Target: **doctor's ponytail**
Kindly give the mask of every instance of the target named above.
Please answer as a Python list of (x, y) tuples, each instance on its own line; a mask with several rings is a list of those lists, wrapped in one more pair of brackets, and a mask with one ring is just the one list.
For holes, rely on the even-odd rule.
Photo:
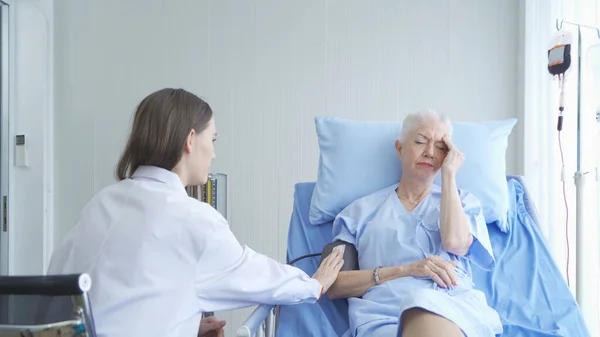
[(116, 168), (116, 176), (119, 181), (129, 178), (139, 166), (146, 165), (156, 166), (168, 170), (172, 170), (182, 157), (185, 141), (193, 128), (197, 134), (201, 132), (208, 126), (213, 114), (212, 110), (208, 104), (197, 96), (182, 89), (167, 88), (155, 92), (144, 98), (137, 108), (135, 114), (130, 136)]

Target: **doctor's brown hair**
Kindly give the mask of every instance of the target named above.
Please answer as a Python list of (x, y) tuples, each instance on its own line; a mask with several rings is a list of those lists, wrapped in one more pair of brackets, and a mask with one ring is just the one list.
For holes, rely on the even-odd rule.
[(156, 166), (168, 170), (172, 170), (182, 157), (185, 142), (190, 132), (194, 129), (196, 133), (201, 133), (207, 126), (213, 115), (212, 110), (208, 104), (197, 96), (182, 89), (165, 88), (149, 95), (141, 101), (136, 110), (130, 136), (125, 149), (121, 156), (116, 169), (117, 180), (123, 180), (129, 178), (139, 166), (146, 165)]

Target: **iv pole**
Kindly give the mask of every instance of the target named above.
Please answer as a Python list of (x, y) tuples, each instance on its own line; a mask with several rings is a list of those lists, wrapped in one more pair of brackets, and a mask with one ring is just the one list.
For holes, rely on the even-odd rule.
[(578, 49), (577, 90), (578, 91), (577, 100), (577, 170), (574, 175), (574, 181), (576, 189), (576, 300), (581, 308), (583, 297), (582, 290), (584, 281), (583, 270), (584, 255), (583, 248), (584, 237), (583, 228), (583, 200), (583, 188), (585, 184), (585, 175), (589, 173), (581, 171), (581, 82), (581, 68), (582, 48), (581, 27), (597, 30), (596, 31), (600, 40), (600, 28), (589, 26), (561, 20), (559, 26), (559, 20), (556, 18), (556, 27), (559, 32), (562, 28), (563, 23), (576, 26), (577, 28)]

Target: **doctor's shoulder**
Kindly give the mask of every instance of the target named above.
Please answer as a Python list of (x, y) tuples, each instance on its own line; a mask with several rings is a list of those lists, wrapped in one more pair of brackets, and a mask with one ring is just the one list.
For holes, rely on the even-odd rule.
[(104, 203), (108, 201), (114, 201), (119, 202), (123, 199), (118, 196), (123, 193), (119, 193), (123, 188), (125, 181), (121, 181), (109, 185), (102, 188), (97, 192), (90, 198), (82, 209), (82, 213), (84, 213), (88, 210), (93, 210), (95, 211), (99, 204)]
[(186, 197), (184, 203), (186, 208), (186, 212), (192, 226), (197, 226), (205, 227), (225, 227), (229, 230), (229, 225), (226, 219), (213, 207), (207, 203), (191, 197)]

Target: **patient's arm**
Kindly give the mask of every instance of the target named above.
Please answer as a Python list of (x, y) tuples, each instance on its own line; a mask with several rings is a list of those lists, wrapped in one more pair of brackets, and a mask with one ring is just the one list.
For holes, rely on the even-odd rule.
[(470, 223), (463, 209), (462, 203), (456, 185), (455, 175), (449, 173), (442, 173), (442, 193), (440, 209), (440, 232), (442, 240), (442, 246), (444, 250), (458, 256), (466, 256), (473, 241), (473, 237), (470, 231)]
[[(353, 297), (361, 297), (372, 287), (376, 285), (373, 275), (373, 270), (357, 270), (353, 271), (341, 271), (338, 275), (337, 279), (327, 292), (328, 297), (331, 299), (335, 299)], [(401, 277), (410, 276), (409, 269), (407, 266), (397, 266), (393, 267), (384, 267), (379, 269), (379, 278), (382, 283), (388, 281)]]
[[(407, 276), (424, 277), (429, 277), (441, 287), (446, 288), (458, 285), (458, 279), (454, 271), (457, 261), (446, 261), (438, 256), (432, 256), (428, 258), (406, 265), (390, 267), (384, 267), (379, 269), (379, 278), (382, 283), (398, 278)], [(353, 297), (361, 297), (372, 287), (376, 285), (373, 275), (373, 270), (358, 270), (354, 271), (341, 271), (338, 276), (335, 282), (330, 288), (327, 294), (330, 299), (335, 299)]]
[(473, 241), (473, 237), (470, 231), (470, 222), (464, 211), (461, 199), (459, 195), (456, 183), (456, 174), (464, 159), (464, 157), (452, 143), (449, 136), (445, 136), (443, 139), (449, 150), (442, 166), (442, 183), (440, 213), (440, 231), (442, 242), (442, 248), (448, 252), (458, 256), (466, 256)]

